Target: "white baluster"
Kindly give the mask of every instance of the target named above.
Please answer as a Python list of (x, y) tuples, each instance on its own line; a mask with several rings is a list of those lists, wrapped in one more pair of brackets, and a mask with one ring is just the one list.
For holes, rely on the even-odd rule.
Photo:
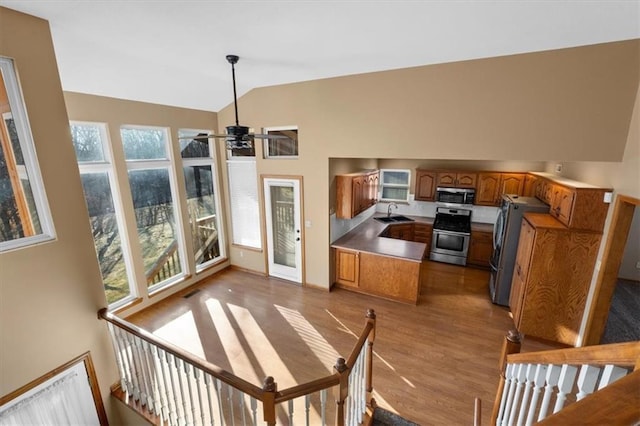
[(187, 362), (183, 362), (184, 370), (184, 376), (187, 382), (187, 386), (189, 399), (188, 401), (190, 408), (191, 416), (191, 420), (194, 425), (198, 416), (197, 413), (197, 401), (194, 397), (193, 386), (192, 379), (191, 381), (193, 366)]
[(512, 369), (512, 364), (507, 364), (505, 368), (504, 377), (505, 375), (504, 385), (500, 396), (501, 400), (498, 415), (496, 421), (497, 426), (501, 425), (501, 423), (505, 409), (508, 392), (508, 383), (507, 378), (510, 373)]
[(518, 365), (508, 365), (505, 374), (506, 379), (504, 392), (507, 392), (503, 415), (502, 414), (500, 426), (506, 426), (509, 418), (511, 408), (516, 386), (516, 376)]
[[(212, 383), (211, 377), (208, 373), (204, 373), (204, 377), (205, 385), (207, 393), (207, 405), (209, 409), (209, 413), (210, 419), (209, 425), (214, 426), (215, 424), (213, 406), (213, 396), (211, 391)], [(254, 426), (256, 426), (255, 421), (254, 422)]]
[(600, 372), (600, 368), (593, 366), (587, 365), (583, 365), (580, 370), (577, 382), (579, 391), (577, 395), (577, 399), (578, 401), (590, 394), (594, 391), (598, 377)]
[(550, 401), (551, 396), (554, 391), (554, 387), (557, 385), (561, 369), (561, 366), (557, 365), (549, 364), (546, 374), (546, 383), (545, 390), (538, 418), (537, 420), (540, 421), (546, 417)]
[(310, 426), (310, 410), (311, 400), (311, 396), (312, 395), (308, 394), (306, 395), (305, 396), (305, 415), (306, 423), (305, 421), (306, 426)]
[(182, 407), (180, 402), (181, 398), (178, 393), (178, 386), (176, 386), (176, 381), (174, 377), (178, 369), (175, 363), (175, 357), (171, 354), (165, 351), (165, 357), (167, 362), (169, 379), (170, 379), (171, 399), (172, 404), (170, 416), (172, 419), (172, 424), (178, 424), (181, 417), (180, 411)]
[(517, 425), (520, 426), (523, 424), (526, 417), (529, 402), (529, 398), (535, 375), (536, 366), (532, 364), (527, 364), (526, 369), (525, 375), (526, 381), (524, 385), (524, 391), (520, 408), (517, 419)]
[(327, 391), (328, 390), (324, 389), (320, 391), (321, 409), (321, 425), (324, 426), (326, 425), (326, 409)]
[(599, 384), (598, 389), (601, 389), (621, 378), (625, 376), (628, 372), (626, 369), (612, 365), (605, 365), (602, 376)]
[(144, 341), (136, 336), (134, 338), (135, 342), (135, 346), (139, 362), (139, 366), (141, 373), (143, 394), (143, 398), (141, 398), (141, 402), (143, 406), (146, 406), (149, 411), (153, 413), (152, 397), (151, 395), (152, 391), (150, 387), (150, 383), (148, 375), (148, 367), (146, 363), (146, 359), (143, 344), (144, 346)]
[(242, 426), (246, 426), (245, 404), (245, 394), (242, 392), (238, 390), (239, 398), (239, 406), (241, 414), (242, 422)]
[(289, 399), (291, 400), (288, 400), (288, 407), (289, 419), (289, 423), (290, 425), (294, 425), (294, 420), (293, 422), (294, 414), (294, 403), (293, 399)]
[(222, 383), (218, 378), (214, 379), (215, 383), (215, 388), (217, 393), (218, 401), (218, 407), (221, 425), (226, 424), (225, 420), (222, 402), (223, 398), (222, 391)]
[(566, 399), (566, 395), (570, 392), (573, 386), (577, 372), (577, 367), (565, 364), (563, 364), (561, 373), (559, 381), (558, 386), (559, 391), (556, 399), (556, 403), (554, 407), (553, 413), (560, 411), (564, 405)]
[(184, 362), (179, 358), (175, 358), (176, 372), (177, 376), (176, 379), (178, 383), (181, 398), (179, 400), (181, 407), (182, 416), (184, 424), (189, 424), (189, 420), (188, 418), (189, 412), (189, 408), (187, 405), (187, 399), (188, 397), (185, 391), (184, 384), (183, 385), (184, 377), (183, 370), (184, 366)]
[(233, 404), (233, 387), (225, 384), (225, 386), (228, 390), (228, 399), (227, 399), (229, 404), (231, 419), (231, 424), (235, 426), (235, 416)]
[(253, 426), (257, 426), (257, 401), (254, 397), (250, 397), (250, 403), (251, 407), (252, 415)]
[(140, 347), (142, 356), (142, 360), (145, 376), (148, 395), (147, 400), (147, 407), (150, 413), (157, 413), (156, 408), (155, 377), (154, 367), (150, 358), (150, 344), (145, 340), (140, 339)]
[(518, 414), (518, 409), (519, 405), (520, 395), (524, 386), (526, 377), (526, 372), (527, 364), (519, 364), (516, 375), (516, 381), (515, 392), (513, 397), (512, 404), (511, 408), (509, 412), (508, 423), (507, 421), (508, 426), (512, 426), (513, 425)]
[(532, 425), (537, 406), (540, 393), (543, 386), (544, 386), (547, 368), (547, 365), (537, 364), (535, 371), (535, 375), (533, 383), (533, 390), (532, 397), (526, 421), (526, 426)]
[(131, 378), (133, 378), (134, 388), (134, 400), (140, 401), (143, 406), (146, 402), (146, 396), (144, 393), (143, 382), (141, 374), (141, 370), (138, 351), (135, 342), (135, 336), (129, 334), (128, 336), (130, 353), (133, 366), (134, 366), (133, 372), (135, 375)]
[(193, 367), (193, 369), (195, 380), (195, 387), (196, 385), (198, 403), (200, 408), (200, 414), (202, 425), (206, 425), (206, 418), (205, 401), (203, 401), (202, 388), (201, 390), (202, 383), (201, 378), (202, 374), (203, 374), (199, 368)]
[(165, 421), (170, 423), (169, 414), (167, 392), (167, 384), (165, 375), (164, 352), (159, 348), (155, 346), (152, 346), (152, 352), (154, 357), (157, 361), (158, 387), (159, 396), (158, 400), (160, 405), (159, 412), (161, 419), (161, 424)]
[(122, 391), (126, 393), (127, 395), (130, 394), (131, 388), (131, 383), (128, 379), (130, 373), (130, 369), (127, 362), (126, 352), (126, 348), (122, 347), (121, 339), (119, 333), (119, 329), (115, 327), (111, 323), (107, 323), (109, 331), (113, 341), (115, 353), (117, 358), (120, 371), (120, 383)]

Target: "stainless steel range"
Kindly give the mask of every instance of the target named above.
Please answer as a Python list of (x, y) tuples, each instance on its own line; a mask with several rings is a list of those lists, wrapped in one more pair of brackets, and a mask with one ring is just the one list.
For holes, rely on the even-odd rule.
[(433, 233), (430, 260), (466, 266), (466, 261), (471, 232), (471, 210), (447, 207), (437, 207), (436, 211), (436, 215), (433, 227)]

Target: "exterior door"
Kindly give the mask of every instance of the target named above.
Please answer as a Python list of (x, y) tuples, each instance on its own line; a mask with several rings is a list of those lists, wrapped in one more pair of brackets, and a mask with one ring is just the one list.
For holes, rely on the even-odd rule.
[(300, 195), (300, 180), (295, 178), (273, 178), (263, 177), (267, 239), (268, 265), (269, 275), (302, 284), (302, 251), (303, 243)]

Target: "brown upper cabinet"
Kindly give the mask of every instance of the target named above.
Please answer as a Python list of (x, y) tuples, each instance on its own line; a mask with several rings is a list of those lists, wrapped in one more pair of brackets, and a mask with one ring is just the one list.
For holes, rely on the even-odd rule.
[(435, 201), (436, 181), (436, 172), (432, 171), (417, 169), (416, 172), (415, 197), (415, 200), (424, 201)]
[(524, 191), (526, 174), (520, 173), (480, 172), (478, 175), (478, 181), (476, 189), (476, 198), (475, 203), (479, 205), (499, 205), (501, 194), (512, 194), (523, 195)]
[(454, 172), (437, 172), (437, 176), (436, 185), (446, 187), (471, 188), (475, 188), (476, 186), (477, 174), (470, 172), (452, 171)]
[(371, 171), (352, 173), (336, 176), (336, 217), (343, 219), (350, 219), (377, 203), (377, 199), (379, 182), (379, 171)]

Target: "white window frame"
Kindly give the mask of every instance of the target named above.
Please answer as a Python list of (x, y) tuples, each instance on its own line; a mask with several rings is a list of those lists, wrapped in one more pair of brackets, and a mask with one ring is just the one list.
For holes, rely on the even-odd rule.
[[(181, 170), (184, 174), (184, 166), (198, 166), (202, 165), (211, 166), (212, 174), (212, 181), (214, 188), (214, 200), (217, 217), (216, 221), (218, 236), (218, 242), (220, 253), (219, 257), (200, 264), (195, 264), (197, 274), (198, 273), (225, 258), (226, 258), (226, 238), (222, 224), (222, 214), (220, 196), (221, 189), (218, 179), (217, 158), (215, 138), (209, 138), (209, 158), (199, 157), (201, 158), (184, 158), (180, 157), (181, 161)], [(195, 129), (189, 128), (179, 128), (178, 133), (179, 137), (190, 134), (197, 135), (202, 133), (207, 134), (215, 134), (215, 132), (210, 130)], [(187, 194), (185, 192), (185, 203)]]
[[(300, 155), (299, 139), (296, 139), (296, 146), (298, 154), (296, 155), (270, 155), (268, 147), (269, 141), (268, 139), (263, 139), (263, 157), (266, 159), (298, 159)], [(263, 133), (268, 135), (270, 131), (295, 130), (298, 134), (298, 126), (293, 125), (291, 126), (287, 126), (267, 127), (263, 128)]]
[[(379, 198), (381, 202), (408, 202), (410, 194), (411, 170), (409, 169), (380, 169), (380, 196)], [(407, 180), (406, 184), (397, 184), (385, 183), (384, 178), (385, 173), (389, 172), (401, 172), (407, 174)], [(407, 196), (405, 199), (385, 198), (382, 197), (385, 187), (392, 188), (407, 188)]]
[(137, 298), (139, 293), (135, 277), (131, 253), (129, 235), (126, 228), (124, 209), (121, 201), (122, 196), (113, 165), (113, 158), (112, 147), (106, 123), (75, 121), (71, 120), (69, 125), (90, 126), (94, 126), (99, 129), (101, 138), (104, 160), (99, 162), (77, 162), (80, 174), (87, 173), (106, 173), (111, 189), (112, 200), (114, 207), (119, 234), (121, 241), (121, 248), (126, 270), (130, 295), (108, 305), (109, 310), (116, 309), (129, 303)]
[[(0, 252), (12, 250), (57, 239), (56, 234), (37, 157), (35, 146), (21, 88), (16, 73), (13, 59), (0, 56), (0, 71), (3, 77), (13, 119), (18, 136), (28, 178), (42, 232), (36, 235), (0, 242)], [(5, 118), (3, 113), (2, 125), (5, 125)]]
[[(128, 180), (128, 172), (133, 171), (166, 169), (168, 173), (176, 226), (176, 237), (178, 244), (178, 249), (182, 272), (165, 280), (148, 287), (146, 292), (151, 295), (180, 281), (190, 274), (189, 263), (188, 263), (185, 249), (186, 243), (183, 226), (184, 220), (181, 213), (180, 203), (182, 202), (177, 190), (176, 162), (174, 158), (170, 129), (168, 127), (156, 126), (134, 125), (127, 124), (120, 126), (120, 132), (124, 129), (149, 130), (162, 130), (165, 134), (165, 146), (166, 158), (154, 159), (137, 159), (125, 160)], [(147, 286), (146, 281), (139, 285)], [(136, 237), (139, 238), (136, 229)], [(120, 136), (122, 140), (122, 132)]]

